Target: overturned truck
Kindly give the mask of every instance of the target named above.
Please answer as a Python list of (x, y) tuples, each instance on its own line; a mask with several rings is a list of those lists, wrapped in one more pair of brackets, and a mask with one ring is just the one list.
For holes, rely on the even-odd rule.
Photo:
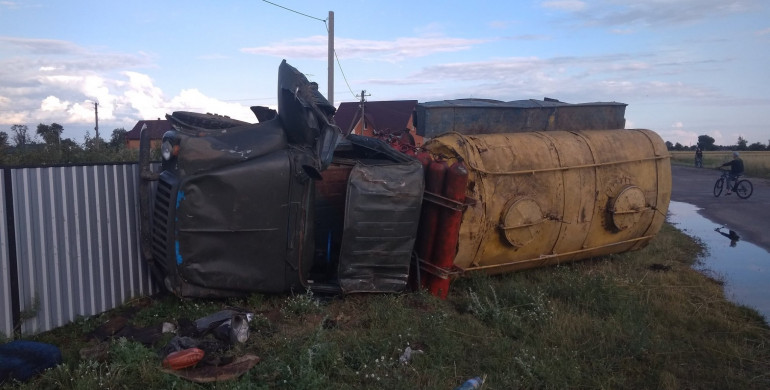
[(671, 195), (670, 159), (662, 139), (653, 131), (624, 129), (624, 103), (567, 104), (552, 100), (507, 102), (475, 100), (423, 103), (416, 109), (418, 133), (429, 138), (422, 148), (404, 153), (377, 139), (342, 133), (334, 123), (335, 109), (303, 75), (283, 60), (278, 71), (278, 111), (252, 106), (259, 123), (248, 123), (217, 115), (177, 112), (167, 116), (175, 128), (163, 136), (160, 170), (151, 170), (147, 134), (142, 134), (140, 187), (142, 255), (168, 290), (185, 297), (220, 297), (310, 289), (329, 292), (395, 292), (422, 286), (445, 298), (451, 280), (471, 271), (501, 273), (637, 249), (647, 244), (663, 225)]

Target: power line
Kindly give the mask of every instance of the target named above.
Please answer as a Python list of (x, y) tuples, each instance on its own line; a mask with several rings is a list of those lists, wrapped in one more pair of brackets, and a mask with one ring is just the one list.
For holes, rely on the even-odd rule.
[[(316, 20), (324, 22), (327, 32), (329, 32), (328, 19), (322, 19), (308, 15), (303, 13), (280, 5), (267, 0), (262, 0), (265, 2), (288, 11), (293, 12), (306, 17)], [(349, 91), (354, 98), (357, 98), (357, 96), (352, 90), (350, 86), (344, 71), (342, 67), (335, 48), (334, 54), (336, 61), (344, 80)]]
[(267, 0), (262, 0), (265, 2), (275, 6), (298, 14), (309, 18), (324, 22), (326, 22), (326, 19), (322, 19), (308, 15), (298, 11), (285, 7)]

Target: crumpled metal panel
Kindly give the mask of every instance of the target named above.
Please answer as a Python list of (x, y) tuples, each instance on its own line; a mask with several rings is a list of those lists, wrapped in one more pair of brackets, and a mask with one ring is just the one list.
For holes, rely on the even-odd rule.
[(333, 116), (336, 110), (318, 90), (318, 84), (309, 82), (303, 74), (283, 60), (279, 67), (278, 80), (278, 114), (286, 131), (289, 142), (296, 145), (305, 145), (311, 147), (318, 159), (318, 172), (327, 168), (332, 160), (334, 150), (342, 134), (340, 129), (333, 122)]
[(288, 148), (287, 138), (279, 120), (274, 120), (263, 123), (253, 124), (215, 131), (206, 136), (188, 135), (181, 129), (180, 134), (180, 153), (177, 167), (182, 175), (214, 170), (228, 165), (235, 164)]
[(188, 177), (180, 183), (176, 199), (176, 239), (170, 260), (178, 272), (177, 289), (183, 296), (227, 296), (250, 292), (279, 292), (301, 287), (307, 275), (312, 257), (312, 181), (300, 168), (302, 160), (313, 158), (299, 151), (282, 150), (262, 157), (214, 171)]
[(393, 292), (402, 291), (407, 283), (412, 250), (418, 226), (424, 186), (422, 165), (416, 159), (404, 163), (383, 165), (369, 165), (358, 164), (353, 168), (349, 177), (343, 235), (339, 263), (339, 281), (343, 292)]

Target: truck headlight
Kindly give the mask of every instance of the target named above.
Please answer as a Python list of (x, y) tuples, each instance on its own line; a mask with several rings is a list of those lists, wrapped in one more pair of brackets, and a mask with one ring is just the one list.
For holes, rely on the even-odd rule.
[(167, 140), (162, 143), (161, 148), (161, 155), (163, 159), (167, 161), (171, 159), (173, 152), (173, 147), (170, 142)]

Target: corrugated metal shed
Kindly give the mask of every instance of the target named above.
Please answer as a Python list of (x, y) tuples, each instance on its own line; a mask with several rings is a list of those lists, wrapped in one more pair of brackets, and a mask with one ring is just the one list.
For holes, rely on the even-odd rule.
[(600, 102), (571, 104), (548, 98), (543, 100), (520, 100), (507, 102), (485, 99), (461, 99), (419, 103), (415, 109), (415, 121), (418, 135), (428, 138), (432, 138), (447, 132), (455, 132), (468, 135), (562, 130), (563, 131), (624, 129), (626, 103), (610, 102)]

